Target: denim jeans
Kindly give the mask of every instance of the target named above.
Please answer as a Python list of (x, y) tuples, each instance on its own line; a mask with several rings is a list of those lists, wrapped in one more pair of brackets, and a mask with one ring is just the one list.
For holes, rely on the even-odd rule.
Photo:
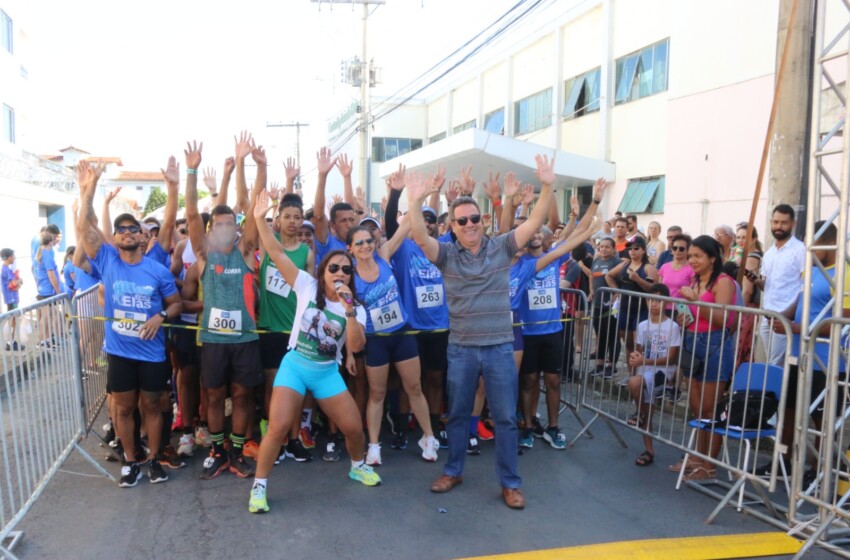
[(449, 457), (443, 471), (447, 475), (455, 477), (462, 475), (465, 461), (469, 434), (469, 420), (473, 407), (479, 376), (483, 375), (485, 388), (490, 411), (495, 424), (496, 470), (500, 485), (504, 488), (519, 488), (522, 480), (518, 474), (518, 432), (516, 422), (516, 409), (518, 394), (518, 377), (511, 343), (483, 346), (462, 346), (450, 343), (447, 350), (448, 364), (447, 386), (449, 401), (449, 418), (447, 428), (449, 448)]

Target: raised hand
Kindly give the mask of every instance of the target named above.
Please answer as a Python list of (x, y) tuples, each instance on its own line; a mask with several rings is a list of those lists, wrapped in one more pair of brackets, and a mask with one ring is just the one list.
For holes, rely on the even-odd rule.
[(476, 185), (476, 183), (471, 174), (472, 170), (472, 166), (470, 166), (465, 168), (461, 167), (460, 191), (462, 196), (472, 196)]
[(486, 213), (482, 215), (482, 225), (485, 231), (489, 230), (490, 227), (492, 223), (492, 215), (488, 213)]
[(289, 157), (284, 164), (285, 174), (287, 181), (292, 181), (297, 178), (300, 173), (300, 167), (297, 166), (294, 158)]
[(571, 213), (574, 217), (578, 217), (580, 212), (580, 206), (578, 198), (574, 193), (570, 199), (570, 205)]
[(232, 174), (235, 169), (235, 158), (231, 156), (225, 159), (224, 164), (224, 174), (227, 178)]
[(197, 141), (193, 140), (192, 142), (187, 142), (187, 148), (184, 152), (187, 168), (190, 169), (197, 170), (201, 163), (202, 157), (203, 141), (199, 145)]
[(525, 206), (529, 205), (534, 202), (535, 198), (534, 187), (530, 184), (525, 184), (522, 189), (522, 198), (521, 203)]
[(267, 165), (267, 157), (263, 147), (261, 146), (254, 146), (252, 141), (252, 148), (251, 153), (253, 161), (258, 165)]
[(432, 194), (438, 190), (432, 183), (425, 181), (421, 172), (412, 172), (405, 175), (405, 182), (407, 186), (409, 206), (412, 208), (421, 206), (424, 201)]
[(238, 138), (234, 135), (235, 147), (235, 157), (243, 160), (252, 152), (254, 145), (252, 135), (246, 131), (241, 131)]
[(122, 189), (122, 186), (119, 186), (112, 189), (106, 193), (105, 200), (106, 203), (109, 204), (114, 200)]
[(610, 184), (600, 177), (596, 181), (594, 185), (593, 189), (592, 200), (602, 200), (602, 198), (606, 189)]
[(492, 201), (501, 198), (501, 191), (499, 179), (500, 177), (500, 173), (496, 173), (494, 178), (492, 171), (488, 173), (488, 183), (484, 188), (486, 196)]
[(267, 214), (274, 206), (270, 198), (270, 193), (263, 188), (258, 194), (254, 210), (254, 216), (259, 224), (263, 223)]
[(344, 201), (341, 195), (336, 194), (332, 196), (332, 203), (333, 205), (338, 204), (344, 202)]
[(161, 168), (161, 172), (163, 177), (168, 184), (179, 184), (179, 164), (174, 156), (170, 156), (168, 160), (166, 168), (164, 169)]
[(432, 184), (438, 189), (442, 189), (446, 179), (446, 168), (444, 167), (440, 168), (438, 163), (436, 174), (432, 178)]
[(549, 159), (546, 155), (539, 154), (534, 157), (537, 165), (537, 169), (536, 173), (539, 180), (542, 184), (549, 185), (554, 185), (555, 181), (554, 166), (554, 155), (551, 161)]
[(386, 208), (388, 203), (388, 199), (387, 196), (383, 196), (385, 197), (382, 197), (380, 206), (382, 214), (386, 214)]
[(505, 196), (511, 199), (519, 192), (520, 187), (520, 183), (515, 173), (510, 170), (506, 175), (504, 185), (504, 191)]
[(448, 205), (451, 205), (454, 200), (460, 195), (460, 181), (456, 180), (452, 180), (446, 190), (445, 195), (446, 200)]
[[(203, 171), (203, 182), (206, 188), (212, 193), (217, 192), (216, 172), (213, 166), (206, 166)], [(226, 169), (224, 173), (227, 173)]]
[(353, 169), (353, 162), (348, 159), (347, 154), (342, 154), (337, 157), (336, 165), (338, 169), (343, 177), (350, 177), (352, 173)]
[(366, 196), (363, 188), (358, 186), (355, 191), (355, 210), (364, 211), (365, 213), (366, 205)]
[(399, 167), (396, 172), (392, 173), (389, 179), (389, 185), (391, 189), (398, 191), (402, 191), (406, 186), (405, 179), (406, 167), (399, 163)]
[(322, 147), (317, 153), (317, 169), (319, 174), (326, 176), (333, 167), (336, 161), (336, 158), (332, 158), (331, 151), (328, 147)]
[(275, 201), (280, 200), (281, 189), (278, 182), (273, 181), (270, 185), (268, 191), (269, 197), (270, 195), (271, 200)]

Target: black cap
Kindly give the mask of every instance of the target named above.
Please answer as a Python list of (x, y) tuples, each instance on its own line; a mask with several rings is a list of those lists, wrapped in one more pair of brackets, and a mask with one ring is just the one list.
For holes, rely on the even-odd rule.
[(641, 248), (646, 249), (646, 243), (643, 237), (637, 236), (626, 244), (627, 248), (634, 246), (640, 247)]
[(123, 213), (115, 218), (113, 225), (114, 228), (117, 228), (119, 224), (123, 222), (130, 221), (140, 228), (141, 228), (141, 225), (137, 218), (132, 214), (128, 213)]

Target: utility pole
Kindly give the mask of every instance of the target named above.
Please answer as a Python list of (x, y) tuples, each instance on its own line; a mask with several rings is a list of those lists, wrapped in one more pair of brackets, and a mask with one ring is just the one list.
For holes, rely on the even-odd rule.
[(301, 128), (309, 126), (310, 123), (294, 122), (292, 123), (278, 123), (274, 124), (270, 123), (267, 123), (267, 128), (286, 127), (294, 127), (296, 130), (296, 164), (300, 169), (300, 132)]
[(810, 134), (809, 128), (811, 121), (811, 75), (812, 29), (815, 0), (780, 0), (776, 53), (777, 70), (788, 32), (790, 16), (793, 4), (798, 2), (786, 68), (782, 77), (781, 92), (778, 102), (774, 134), (772, 140), (768, 181), (768, 221), (773, 208), (780, 203), (790, 204), (798, 213), (798, 231), (802, 231), (805, 223), (805, 208), (802, 204), (804, 184), (807, 179), (807, 157)]

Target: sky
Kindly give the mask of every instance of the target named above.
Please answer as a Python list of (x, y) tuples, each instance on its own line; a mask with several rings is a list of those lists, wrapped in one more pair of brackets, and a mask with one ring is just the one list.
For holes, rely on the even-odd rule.
[[(220, 167), (224, 158), (232, 154), (234, 133), (247, 128), (270, 155), (270, 179), (283, 179), (282, 161), (296, 150), (294, 129), (265, 127), (267, 123), (302, 121), (311, 125), (302, 130), (302, 167), (305, 173), (326, 136), (327, 122), (360, 93), (356, 88), (339, 83), (340, 62), (360, 52), (362, 6), (306, 0), (248, 0), (241, 2), (185, 0), (134, 2), (95, 0), (39, 0), (21, 3), (29, 42), (27, 61), (33, 96), (28, 150), (51, 154), (70, 144), (96, 155), (122, 157), (125, 170), (154, 170), (163, 166), (170, 154), (179, 157), (187, 139), (204, 140), (204, 164)], [(520, 0), (388, 0), (382, 5), (370, 7), (368, 50), (383, 71), (384, 83), (372, 90), (375, 97), (393, 94), (511, 8)], [(501, 47), (522, 39), (523, 33), (515, 32)], [(569, 3), (545, 0), (560, 12)], [(528, 29), (545, 24), (547, 17), (528, 22)], [(497, 55), (498, 45), (486, 51), (484, 58)]]

